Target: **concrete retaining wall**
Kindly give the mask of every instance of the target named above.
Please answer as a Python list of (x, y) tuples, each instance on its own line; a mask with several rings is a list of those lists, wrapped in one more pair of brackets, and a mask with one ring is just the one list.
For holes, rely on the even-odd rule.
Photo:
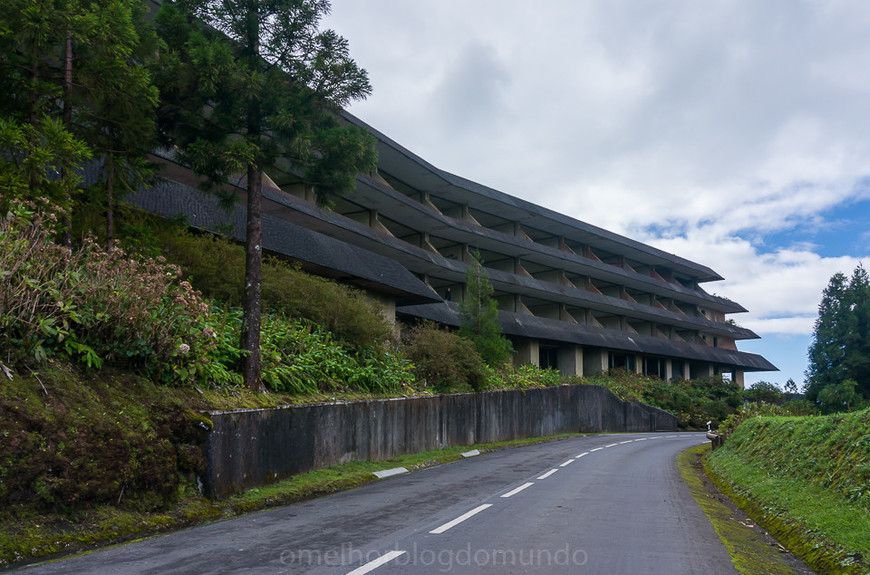
[(312, 405), (271, 409), (212, 413), (213, 429), (206, 442), (207, 471), (202, 481), (208, 496), (219, 498), (240, 490), (261, 485), (295, 474), (354, 460), (378, 460), (427, 450), (574, 432), (631, 432), (670, 431), (676, 429), (676, 418), (671, 414), (642, 404), (623, 402), (602, 386), (568, 385), (544, 389), (499, 391), (473, 394), (456, 394), (417, 398)]

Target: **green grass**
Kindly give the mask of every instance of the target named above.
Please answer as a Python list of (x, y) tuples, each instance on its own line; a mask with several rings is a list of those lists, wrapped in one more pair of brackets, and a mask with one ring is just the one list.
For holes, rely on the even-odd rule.
[(753, 518), (816, 571), (824, 573), (867, 573), (870, 568), (870, 500), (866, 478), (870, 454), (870, 428), (866, 423), (870, 413), (866, 412), (814, 418), (755, 418), (740, 425), (722, 449), (716, 450), (706, 460), (705, 466), (712, 479)]
[(484, 452), (577, 436), (583, 434), (564, 434), (533, 439), (455, 447), (406, 455), (382, 461), (356, 461), (294, 476), (283, 481), (243, 492), (221, 501), (212, 501), (200, 496), (187, 487), (174, 505), (161, 511), (145, 512), (121, 509), (112, 505), (103, 505), (66, 515), (59, 513), (37, 513), (30, 509), (4, 510), (0, 513), (0, 569), (15, 563), (69, 554), (140, 538), (175, 529), (231, 518), (241, 514), (283, 505), (363, 485), (376, 479), (373, 472), (402, 466), (412, 471), (460, 459), (462, 453), (474, 449)]

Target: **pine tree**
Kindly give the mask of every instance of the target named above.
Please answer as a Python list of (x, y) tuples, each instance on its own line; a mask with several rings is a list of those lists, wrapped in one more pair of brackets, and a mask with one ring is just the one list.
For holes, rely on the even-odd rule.
[(501, 326), (497, 323), (498, 313), (497, 303), (493, 298), (494, 290), (489, 281), (486, 269), (482, 264), (478, 253), (474, 253), (472, 263), (466, 267), (465, 283), (466, 287), (466, 296), (459, 305), (459, 312), (461, 320), (459, 335), (473, 341), (479, 353), (485, 362), (491, 366), (498, 366), (508, 361), (514, 353), (511, 343), (502, 334)]
[(327, 0), (185, 0), (164, 5), (156, 25), (170, 50), (161, 58), (159, 83), (163, 100), (160, 117), (167, 142), (181, 148), (180, 159), (207, 177), (217, 191), (228, 182), (245, 181), (247, 192), (246, 258), (241, 349), (247, 351), (242, 369), (247, 386), (261, 390), (259, 338), (260, 332), (263, 234), (261, 218), (262, 186), (265, 172), (278, 181), (310, 186), (320, 204), (329, 205), (335, 195), (353, 189), (357, 173), (373, 171), (377, 161), (373, 138), (361, 129), (338, 122), (339, 107), (368, 95), (371, 90), (366, 73), (351, 60), (347, 42), (332, 31), (319, 31), (319, 23), (331, 8)]

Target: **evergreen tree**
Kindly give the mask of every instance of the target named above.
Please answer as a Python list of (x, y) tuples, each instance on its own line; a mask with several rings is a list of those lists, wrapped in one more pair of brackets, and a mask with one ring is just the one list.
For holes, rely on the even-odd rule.
[(76, 132), (90, 145), (102, 166), (95, 194), (105, 209), (107, 246), (111, 248), (114, 237), (114, 218), (116, 201), (124, 192), (135, 190), (151, 176), (153, 170), (143, 157), (156, 146), (155, 118), (158, 96), (147, 65), (157, 47), (157, 38), (151, 26), (145, 20), (145, 4), (138, 0), (92, 0), (85, 5), (88, 23), (87, 41), (74, 46), (73, 117)]
[(865, 396), (870, 396), (870, 280), (863, 266), (859, 265), (848, 280), (843, 273), (834, 274), (824, 291), (814, 329), (813, 341), (809, 349), (809, 366), (806, 373), (807, 381), (804, 391), (808, 400), (817, 401), (823, 389), (840, 385), (847, 380), (855, 381), (858, 391)]
[(459, 335), (473, 341), (478, 352), (486, 363), (492, 366), (500, 365), (508, 361), (514, 353), (511, 342), (502, 335), (501, 326), (497, 323), (498, 312), (497, 303), (492, 297), (494, 290), (489, 282), (487, 270), (481, 263), (478, 253), (474, 253), (472, 263), (466, 267), (465, 283), (466, 287), (466, 296), (459, 305), (459, 312), (461, 320)]
[[(140, 0), (8, 0), (0, 14), (0, 88), (5, 96), (0, 101), (0, 114), (15, 124), (29, 123), (33, 129), (22, 133), (46, 132), (40, 127), (46, 117), (62, 118), (64, 129), (89, 146), (103, 165), (100, 188), (106, 204), (107, 232), (110, 241), (113, 234), (112, 219), (115, 188), (132, 187), (146, 172), (141, 158), (152, 146), (153, 118), (157, 94), (143, 65), (154, 50), (156, 38), (144, 20), (145, 6)], [(47, 188), (37, 178), (30, 181), (31, 195), (37, 196)], [(70, 209), (73, 197), (49, 198), (57, 205)], [(73, 177), (70, 173), (58, 172), (62, 179)], [(80, 166), (64, 166), (64, 170), (76, 170)], [(30, 147), (40, 147), (39, 142), (31, 142)]]
[(229, 182), (245, 182), (247, 197), (246, 255), (241, 348), (247, 352), (242, 370), (247, 386), (261, 389), (259, 349), (263, 242), (261, 216), (262, 188), (265, 171), (276, 181), (304, 185), (313, 190), (319, 203), (328, 206), (336, 194), (352, 190), (357, 173), (373, 171), (377, 161), (373, 138), (361, 129), (338, 122), (339, 107), (368, 95), (371, 90), (366, 73), (350, 59), (347, 41), (331, 31), (319, 31), (320, 20), (331, 8), (327, 0), (181, 0), (176, 3), (165, 3), (156, 23), (170, 50), (161, 58), (159, 84), (163, 100), (159, 115), (168, 143), (179, 146), (181, 160), (208, 179), (216, 191)]
[(81, 183), (79, 165), (90, 158), (90, 150), (68, 132), (59, 120), (46, 118), (33, 125), (0, 118), (0, 216), (5, 215), (15, 200), (29, 200), (40, 202), (39, 208), (56, 213), (59, 207), (63, 211), (63, 202)]

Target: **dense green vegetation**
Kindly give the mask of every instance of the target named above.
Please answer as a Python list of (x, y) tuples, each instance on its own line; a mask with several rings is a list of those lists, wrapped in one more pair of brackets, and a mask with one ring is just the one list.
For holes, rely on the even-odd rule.
[[(185, 278), (181, 269), (161, 257), (133, 258), (118, 246), (108, 251), (87, 237), (81, 248), (70, 250), (53, 242), (47, 219), (53, 214), (31, 210), (25, 203), (16, 203), (0, 224), (0, 265), (4, 280), (0, 287), (0, 347), (8, 364), (34, 367), (50, 358), (67, 359), (97, 370), (104, 365), (134, 370), (167, 385), (223, 386), (240, 384), (239, 366), (243, 353), (237, 345), (241, 319), (238, 307), (217, 305), (217, 301), (204, 298)], [(274, 263), (276, 304), (262, 321), (263, 377), (273, 390), (308, 392), (334, 388), (397, 393), (412, 380), (408, 363), (392, 351), (385, 338), (392, 333), (382, 316), (359, 293), (322, 280), (292, 281), (303, 275), (290, 267)], [(203, 245), (206, 255), (220, 240), (183, 235), (166, 254), (189, 260)], [(325, 327), (332, 324), (347, 325), (344, 339), (338, 338)], [(230, 255), (240, 249), (226, 244), (221, 247)], [(319, 290), (322, 297), (307, 297), (305, 293)]]
[(715, 450), (707, 459), (708, 470), (720, 486), (741, 504), (763, 526), (819, 573), (867, 573), (870, 552), (870, 409), (858, 412), (817, 417), (753, 417), (737, 426), (723, 448)]
[(207, 189), (220, 190), (225, 183), (244, 174), (246, 181), (246, 239), (240, 339), (242, 379), (249, 388), (263, 390), (265, 361), (261, 347), (263, 262), (262, 187), (270, 174), (284, 185), (301, 185), (312, 191), (321, 205), (328, 205), (337, 196), (355, 188), (357, 174), (372, 172), (377, 160), (374, 138), (364, 129), (338, 120), (338, 110), (352, 101), (364, 98), (372, 91), (366, 72), (350, 58), (348, 42), (330, 30), (320, 30), (320, 22), (331, 10), (328, 0), (226, 0), (222, 1), (190, 0), (163, 3), (154, 21), (164, 50), (152, 66), (160, 93), (159, 120), (163, 145), (176, 149), (183, 162), (207, 180)]
[(826, 413), (856, 410), (866, 406), (870, 397), (870, 277), (860, 264), (849, 279), (842, 272), (833, 275), (824, 291), (819, 307), (819, 315), (815, 323), (812, 343), (809, 349), (809, 363), (805, 393), (808, 399), (818, 403)]
[(723, 425), (733, 427), (738, 422), (760, 412), (785, 415), (805, 415), (818, 413), (817, 407), (799, 398), (789, 398), (776, 386), (767, 382), (758, 382), (744, 390), (735, 383), (718, 376), (710, 376), (689, 381), (678, 378), (666, 382), (658, 378), (617, 369), (602, 374), (573, 380), (582, 383), (605, 386), (621, 399), (639, 401), (673, 413), (677, 416), (679, 427), (694, 429), (705, 429), (709, 420), (714, 428)]

